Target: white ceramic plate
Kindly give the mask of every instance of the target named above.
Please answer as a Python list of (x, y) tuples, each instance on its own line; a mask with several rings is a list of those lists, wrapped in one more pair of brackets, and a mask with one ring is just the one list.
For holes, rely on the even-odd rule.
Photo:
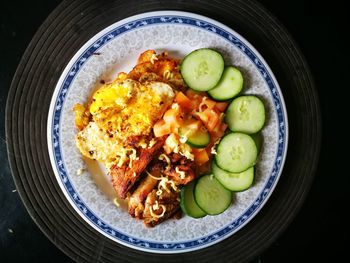
[[(276, 185), (282, 169), (286, 155), (288, 136), (288, 124), (285, 106), (279, 86), (268, 65), (257, 51), (243, 37), (223, 24), (203, 16), (185, 12), (161, 11), (140, 14), (120, 21), (104, 29), (83, 45), (67, 65), (58, 82), (52, 100), (48, 120), (48, 141), (50, 157), (55, 174), (65, 196), (83, 219), (103, 235), (117, 242), (135, 249), (160, 253), (174, 253), (191, 251), (209, 246), (234, 234), (256, 215), (265, 203)], [(257, 164), (255, 183), (248, 191), (235, 194), (234, 201), (230, 208), (220, 215), (195, 219), (185, 216), (179, 220), (171, 219), (153, 228), (146, 228), (141, 221), (131, 218), (123, 206), (117, 207), (113, 202), (115, 194), (111, 186), (110, 179), (102, 167), (95, 162), (84, 160), (75, 145), (74, 139), (76, 132), (72, 108), (75, 103), (85, 103), (102, 78), (107, 81), (118, 71), (130, 71), (135, 64), (139, 54), (148, 49), (154, 49), (159, 52), (167, 51), (173, 56), (182, 57), (192, 51), (203, 47), (214, 48), (222, 53), (227, 64), (232, 64), (240, 68), (244, 74), (245, 84), (244, 93), (257, 95), (264, 100), (267, 111), (267, 123), (263, 130), (264, 144)], [(77, 171), (84, 167), (83, 175), (78, 175)]]

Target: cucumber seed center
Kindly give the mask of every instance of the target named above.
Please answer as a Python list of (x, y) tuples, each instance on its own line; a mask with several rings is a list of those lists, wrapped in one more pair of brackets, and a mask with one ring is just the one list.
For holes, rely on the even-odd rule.
[(196, 69), (196, 73), (195, 71), (196, 78), (198, 78), (204, 75), (207, 75), (209, 73), (209, 69), (208, 65), (206, 61), (202, 61), (198, 66)]

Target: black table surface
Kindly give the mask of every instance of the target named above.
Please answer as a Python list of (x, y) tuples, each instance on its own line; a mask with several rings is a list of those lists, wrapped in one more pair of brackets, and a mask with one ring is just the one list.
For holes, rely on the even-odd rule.
[[(346, 27), (348, 20), (345, 6), (338, 1), (324, 2), (313, 0), (258, 0), (276, 16), (292, 35), (306, 58), (314, 77), (321, 104), (323, 127), (323, 136), (320, 160), (315, 179), (307, 198), (294, 220), (283, 234), (253, 262), (295, 262), (310, 258), (333, 262), (346, 256), (346, 248), (349, 243), (348, 230), (349, 218), (346, 214), (348, 206), (349, 173), (345, 171), (346, 163), (345, 157), (349, 155), (345, 146), (348, 138), (346, 126), (348, 119), (345, 99), (349, 86), (346, 78), (349, 73), (349, 60), (346, 37), (349, 31)], [(45, 237), (29, 216), (15, 188), (7, 158), (4, 122), (6, 99), (13, 75), (24, 51), (38, 28), (48, 15), (62, 1), (56, 0), (47, 1), (43, 0), (28, 1), (12, 0), (1, 4), (0, 11), (0, 119), (0, 262), (72, 262), (69, 258)]]

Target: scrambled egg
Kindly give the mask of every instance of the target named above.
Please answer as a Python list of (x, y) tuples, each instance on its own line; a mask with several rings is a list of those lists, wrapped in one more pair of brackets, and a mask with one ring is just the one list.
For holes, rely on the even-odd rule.
[(79, 149), (84, 156), (100, 161), (108, 166), (112, 163), (118, 162), (122, 159), (125, 159), (125, 155), (129, 153), (131, 149), (124, 148), (124, 141), (131, 136), (147, 136), (152, 132), (152, 128), (156, 121), (162, 116), (164, 112), (171, 104), (175, 95), (172, 89), (168, 84), (160, 82), (149, 82), (141, 84), (140, 82), (131, 79), (121, 80), (117, 79), (115, 82), (105, 85), (100, 88), (93, 94), (91, 103), (88, 109), (91, 115), (91, 122), (79, 132), (76, 138), (76, 143)]

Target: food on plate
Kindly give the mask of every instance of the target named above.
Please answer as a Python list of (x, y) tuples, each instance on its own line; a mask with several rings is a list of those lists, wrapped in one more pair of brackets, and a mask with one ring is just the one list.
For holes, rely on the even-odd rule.
[(217, 85), (212, 89), (208, 91), (208, 93), (212, 98), (216, 100), (221, 101), (227, 100), (232, 98), (239, 94), (243, 88), (243, 77), (241, 72), (236, 68), (232, 66), (227, 66), (224, 70), (221, 78)]
[(250, 95), (251, 96), (242, 96), (234, 99), (228, 108), (226, 114), (227, 122), (231, 130), (235, 132), (243, 132), (249, 134), (255, 134), (261, 130), (265, 123), (265, 108), (263, 103), (258, 97)]
[(85, 105), (76, 104), (73, 109), (75, 113), (75, 124), (77, 128), (76, 145), (83, 156), (103, 163), (107, 169), (117, 196), (127, 201), (129, 214), (133, 217), (142, 220), (146, 226), (153, 227), (171, 217), (178, 217), (182, 212), (195, 218), (222, 213), (232, 203), (232, 191), (243, 191), (253, 183), (255, 165), (258, 153), (257, 140), (248, 135), (257, 132), (263, 127), (265, 120), (264, 104), (255, 96), (242, 96), (229, 101), (241, 92), (243, 85), (243, 77), (239, 70), (232, 66), (224, 67), (224, 61), (220, 53), (211, 49), (204, 48), (192, 52), (181, 61), (171, 57), (165, 52), (158, 54), (153, 50), (147, 50), (140, 55), (134, 68), (128, 73), (120, 72), (113, 81), (104, 84), (95, 91)]
[(222, 76), (224, 68), (224, 60), (221, 54), (215, 50), (206, 48), (201, 48), (203, 49), (198, 49), (192, 52), (185, 57), (181, 65), (181, 72), (185, 82), (191, 89), (199, 91), (207, 91), (213, 89), (219, 82)]

